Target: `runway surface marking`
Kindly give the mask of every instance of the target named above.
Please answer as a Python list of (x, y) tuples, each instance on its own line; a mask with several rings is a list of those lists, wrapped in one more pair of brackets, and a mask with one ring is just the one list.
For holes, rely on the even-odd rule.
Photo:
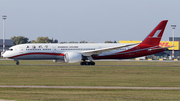
[(13, 86), (4, 85), (0, 86), (0, 88), (52, 88), (67, 89), (139, 89), (142, 90), (140, 89), (154, 90), (152, 89), (157, 90), (180, 90), (180, 87), (105, 87), (91, 86)]
[(16, 101), (14, 100), (8, 100), (0, 99), (0, 101)]

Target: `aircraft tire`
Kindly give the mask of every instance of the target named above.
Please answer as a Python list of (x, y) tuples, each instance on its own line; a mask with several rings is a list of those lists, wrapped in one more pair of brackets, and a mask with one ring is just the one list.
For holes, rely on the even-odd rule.
[(91, 65), (95, 65), (95, 62), (91, 62)]
[(88, 62), (87, 65), (91, 65), (91, 62)]
[(95, 62), (88, 62), (87, 66), (88, 65), (95, 65)]
[(95, 62), (81, 62), (80, 65), (95, 65)]
[(19, 65), (19, 61), (18, 62), (17, 60), (16, 65)]
[(86, 62), (81, 62), (80, 65), (86, 65)]

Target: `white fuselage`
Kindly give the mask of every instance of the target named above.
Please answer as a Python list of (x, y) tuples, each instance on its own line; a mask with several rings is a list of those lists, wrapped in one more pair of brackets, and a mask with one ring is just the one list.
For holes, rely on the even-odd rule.
[[(81, 53), (81, 52), (94, 50), (101, 49), (109, 47), (121, 46), (128, 45), (126, 44), (120, 44), (104, 43), (100, 43), (96, 44), (92, 43), (78, 44), (52, 44), (38, 43), (36, 44), (22, 44), (10, 47), (3, 55), (3, 57), (15, 59), (25, 59), (29, 60), (34, 59), (38, 60), (41, 59), (63, 59), (63, 54), (70, 52)], [(116, 50), (112, 50), (108, 52), (103, 52), (98, 56), (104, 56), (113, 54), (119, 52), (127, 50), (135, 46), (130, 46), (128, 47), (120, 48)]]

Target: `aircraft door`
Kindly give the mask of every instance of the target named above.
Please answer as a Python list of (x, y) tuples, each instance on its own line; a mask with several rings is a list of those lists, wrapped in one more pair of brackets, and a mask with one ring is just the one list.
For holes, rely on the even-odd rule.
[(54, 45), (52, 48), (52, 52), (55, 53), (56, 53), (56, 47)]
[[(52, 53), (57, 53), (57, 51), (56, 46), (52, 46), (52, 47), (51, 51), (52, 49)], [(52, 59), (53, 58), (58, 58), (58, 56), (57, 55), (53, 55)]]
[(19, 52), (20, 53), (24, 53), (24, 49), (21, 47), (18, 48)]

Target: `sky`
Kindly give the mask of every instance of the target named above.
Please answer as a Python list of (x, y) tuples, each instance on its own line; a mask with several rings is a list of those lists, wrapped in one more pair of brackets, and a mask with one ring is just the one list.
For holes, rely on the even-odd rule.
[(176, 24), (177, 26), (175, 30), (175, 37), (180, 37), (180, 12), (179, 14), (180, 6), (180, 0), (0, 0), (0, 17), (1, 15), (0, 24), (0, 39), (4, 38), (3, 37), (3, 22), (2, 15), (7, 15), (6, 23), (5, 28), (5, 38), (9, 39), (14, 36), (23, 36), (29, 38), (29, 41), (34, 40), (41, 36), (56, 39), (60, 42), (67, 42), (74, 41), (79, 42), (83, 40), (90, 42), (94, 42), (103, 43), (107, 41), (132, 40), (137, 40), (141, 41), (158, 25), (160, 21), (165, 20), (169, 20), (164, 33), (162, 40), (167, 42), (171, 36), (172, 38), (172, 30), (171, 25)]

